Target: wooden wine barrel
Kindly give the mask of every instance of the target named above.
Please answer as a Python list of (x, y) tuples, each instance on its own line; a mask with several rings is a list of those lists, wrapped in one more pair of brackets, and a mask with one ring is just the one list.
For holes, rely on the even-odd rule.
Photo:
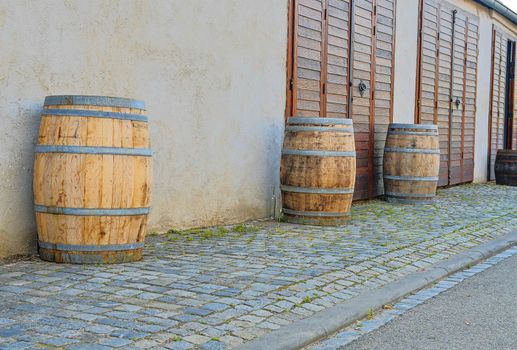
[(282, 153), (281, 166), (281, 184), (283, 211), (286, 222), (319, 225), (340, 225), (349, 219), (352, 199), (354, 190), (356, 170), (356, 158), (352, 120), (337, 118), (317, 118), (293, 117), (288, 120)]
[(401, 203), (430, 203), (435, 196), (438, 179), (440, 162), (440, 155), (438, 129), (436, 125), (412, 124), (394, 124), (389, 125), (385, 147), (383, 164), (384, 196), (387, 201)]
[(35, 158), (33, 186), (40, 258), (50, 261), (74, 263), (115, 263), (141, 260), (149, 207), (151, 180), (151, 153), (147, 121), (144, 102), (123, 98), (92, 96), (48, 96), (44, 103)]
[(517, 186), (517, 150), (498, 150), (496, 155), (495, 168), (496, 183), (502, 185)]

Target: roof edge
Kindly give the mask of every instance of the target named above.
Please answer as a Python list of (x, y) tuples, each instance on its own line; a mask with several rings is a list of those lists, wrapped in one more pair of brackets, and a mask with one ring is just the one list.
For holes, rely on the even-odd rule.
[(476, 2), (498, 13), (510, 21), (515, 25), (517, 25), (517, 13), (516, 13), (502, 3), (496, 0), (473, 0)]

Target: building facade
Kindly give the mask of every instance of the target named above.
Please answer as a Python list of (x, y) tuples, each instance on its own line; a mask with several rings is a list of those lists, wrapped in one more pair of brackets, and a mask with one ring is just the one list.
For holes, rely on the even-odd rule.
[(440, 126), (442, 155), (440, 185), (491, 180), (495, 152), (499, 147), (517, 147), (517, 123), (513, 123), (515, 41), (517, 28), (512, 15), (471, 0), (245, 0), (192, 1), (52, 0), (0, 0), (0, 114), (3, 123), (0, 154), (0, 257), (35, 252), (36, 234), (32, 204), (32, 165), (41, 108), (45, 95), (64, 94), (110, 95), (143, 99), (147, 104), (154, 155), (154, 173), (150, 230), (226, 224), (276, 215), (279, 205), (278, 174), (285, 118), (291, 115), (353, 118), (355, 126), (358, 164), (356, 200), (382, 195), (382, 155), (387, 125), (391, 122), (434, 123)]

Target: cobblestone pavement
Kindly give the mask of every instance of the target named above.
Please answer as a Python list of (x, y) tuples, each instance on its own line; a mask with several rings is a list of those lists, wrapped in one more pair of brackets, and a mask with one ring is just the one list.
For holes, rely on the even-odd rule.
[(353, 297), (365, 290), (380, 286), (462, 251), (517, 229), (517, 188), (487, 185), (467, 185), (440, 190), (436, 204), (420, 206), (396, 205), (376, 200), (354, 204), (353, 219), (347, 226), (329, 228), (295, 225), (270, 221), (200, 230), (170, 231), (164, 235), (151, 235), (147, 241), (144, 261), (136, 263), (117, 265), (74, 265), (47, 263), (37, 259), (0, 265), (0, 349), (45, 348), (90, 349), (122, 348), (213, 349), (227, 349)]

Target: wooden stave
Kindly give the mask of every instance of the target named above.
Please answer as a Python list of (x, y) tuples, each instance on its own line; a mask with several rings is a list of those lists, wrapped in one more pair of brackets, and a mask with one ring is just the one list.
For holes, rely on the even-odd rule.
[[(355, 148), (353, 126), (352, 121), (348, 119), (328, 118), (289, 118), (286, 128), (286, 136), (284, 140), (281, 163), (281, 181), (282, 203), (285, 220), (292, 223), (316, 225), (341, 225), (350, 220), (350, 209), (354, 190), (355, 178)], [(340, 187), (324, 187), (321, 183), (314, 186), (307, 186), (303, 184), (303, 176), (288, 177), (286, 168), (293, 169), (296, 162), (302, 163), (302, 175), (306, 168), (329, 168), (333, 164), (337, 169), (340, 165), (342, 169), (353, 168), (349, 177), (344, 177)], [(305, 154), (293, 154), (294, 152), (286, 152), (290, 136), (294, 133), (298, 135), (305, 133), (305, 140), (314, 140), (314, 136), (319, 137), (323, 134), (346, 136), (350, 145), (346, 150), (338, 147), (331, 150), (324, 146)], [(303, 208), (306, 210), (300, 210), (293, 203), (297, 202), (312, 203), (319, 203), (322, 199), (327, 202), (334, 203), (334, 206), (328, 204), (325, 211), (318, 211), (313, 208)], [(336, 129), (311, 131), (311, 128), (329, 127), (335, 121), (339, 125)], [(297, 126), (301, 125), (310, 129), (302, 130), (292, 130), (293, 123)], [(291, 122), (295, 119), (296, 123)]]
[[(130, 249), (121, 249), (129, 243), (143, 243), (145, 239), (145, 230), (149, 208), (149, 201), (151, 173), (151, 152), (149, 146), (149, 136), (145, 109), (133, 108), (135, 104), (144, 108), (143, 102), (135, 100), (115, 98), (107, 98), (114, 100), (118, 106), (103, 106), (101, 102), (96, 106), (57, 104), (49, 105), (44, 105), (40, 127), (40, 137), (44, 118), (93, 118), (98, 121), (102, 118), (126, 120), (120, 123), (130, 122), (140, 127), (145, 124), (144, 137), (147, 147), (139, 150), (135, 147), (114, 147), (116, 152), (122, 150), (137, 151), (144, 154), (131, 155), (114, 153), (107, 157), (113, 157), (113, 167), (121, 162), (115, 159), (124, 159), (129, 163), (133, 162), (133, 171), (145, 179), (146, 187), (142, 191), (146, 193), (139, 200), (144, 202), (141, 208), (134, 208), (132, 202), (128, 208), (96, 208), (95, 210), (115, 211), (122, 210), (145, 209), (145, 213), (140, 212), (130, 213), (98, 213), (94, 215), (84, 214), (75, 215), (63, 212), (70, 209), (75, 210), (81, 210), (90, 208), (70, 208), (65, 206), (57, 207), (46, 213), (39, 211), (35, 214), (38, 225), (38, 237), (41, 233), (39, 222), (51, 220), (65, 222), (72, 221), (81, 227), (80, 220), (90, 221), (98, 219), (102, 234), (104, 231), (102, 224), (109, 228), (113, 227), (114, 222), (118, 224), (119, 231), (129, 228), (135, 233), (126, 235), (127, 242), (112, 242), (114, 238), (110, 237), (110, 242), (103, 242), (97, 245), (90, 242), (86, 245), (95, 249), (87, 252), (70, 250), (50, 249), (44, 245), (60, 243), (55, 241), (41, 241), (39, 249), (41, 257), (46, 260), (58, 262), (81, 263), (116, 263), (140, 260), (142, 256), (142, 246), (135, 246)], [(95, 148), (107, 151), (101, 144), (96, 147), (83, 147), (94, 149), (87, 152), (66, 149), (64, 153), (57, 150), (52, 151), (54, 155), (60, 155), (77, 156), (81, 154), (101, 158), (106, 157), (111, 151), (100, 154), (95, 153)], [(36, 179), (37, 167), (35, 166), (35, 207), (45, 207), (44, 203), (39, 203), (36, 199)], [(138, 164), (142, 163), (143, 157), (149, 158), (146, 163), (144, 172), (138, 170)], [(99, 112), (108, 110), (115, 115), (90, 115)], [(50, 154), (40, 150), (35, 156), (35, 164), (40, 156)], [(59, 115), (53, 115), (45, 112), (50, 110), (64, 112)], [(55, 147), (73, 148), (78, 146), (60, 144)], [(102, 102), (105, 97), (87, 96)], [(124, 106), (119, 103), (121, 101), (129, 104)], [(82, 115), (77, 115), (76, 111), (80, 111)], [(113, 249), (105, 248), (112, 245)], [(103, 162), (97, 159), (97, 164)], [(116, 128), (115, 121), (112, 129)], [(68, 112), (73, 115), (67, 117)], [(42, 146), (39, 141), (37, 147)], [(133, 183), (128, 188), (137, 184)], [(104, 241), (100, 237), (99, 242)], [(126, 185), (123, 180), (121, 184)]]

